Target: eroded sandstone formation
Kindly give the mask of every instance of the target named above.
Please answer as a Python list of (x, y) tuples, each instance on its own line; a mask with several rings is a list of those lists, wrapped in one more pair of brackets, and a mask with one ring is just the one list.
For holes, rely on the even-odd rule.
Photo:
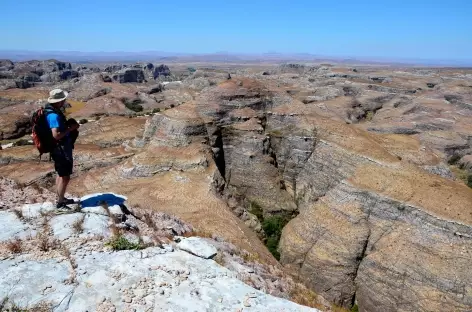
[[(175, 215), (199, 230), (220, 237), (253, 255), (261, 262), (275, 266), (296, 277), (329, 301), (347, 308), (357, 305), (361, 311), (469, 311), (472, 306), (472, 254), (472, 189), (466, 185), (470, 179), (472, 77), (468, 70), (456, 69), (392, 69), (360, 67), (286, 65), (255, 69), (235, 66), (230, 75), (224, 70), (204, 68), (182, 76), (183, 82), (125, 83), (104, 82), (105, 75), (129, 70), (144, 72), (146, 78), (159, 67), (159, 79), (171, 79), (166, 68), (139, 64), (131, 66), (110, 66), (101, 73), (80, 69), (83, 74), (76, 83), (72, 80), (56, 84), (68, 87), (72, 98), (86, 103), (72, 104), (71, 116), (86, 119), (76, 149), (76, 172), (69, 191), (81, 195), (99, 190), (126, 194), (131, 205)], [(51, 164), (37, 163), (32, 146), (17, 146), (0, 150), (0, 174), (26, 184), (37, 183), (50, 186), (54, 178)], [(1, 111), (15, 120), (29, 112), (53, 85), (49, 83), (24, 90), (10, 89), (0, 93)], [(270, 241), (272, 254), (280, 256), (279, 264), (265, 247)], [(137, 105), (143, 110), (138, 115), (129, 108)], [(12, 64), (3, 62), (4, 71), (11, 71)], [(4, 133), (17, 133), (11, 124)]]

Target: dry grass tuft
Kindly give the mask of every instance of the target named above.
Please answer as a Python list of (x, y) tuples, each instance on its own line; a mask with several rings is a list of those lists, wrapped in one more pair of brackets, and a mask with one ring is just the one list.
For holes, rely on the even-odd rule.
[(83, 231), (83, 225), (85, 217), (85, 215), (82, 216), (74, 222), (73, 222), (71, 226), (75, 234), (81, 234)]
[(61, 245), (60, 241), (56, 239), (49, 236), (51, 230), (48, 223), (50, 218), (50, 216), (45, 216), (42, 221), (42, 232), (37, 235), (37, 239), (39, 240), (39, 247), (40, 251), (47, 252), (47, 251), (59, 249)]
[(13, 212), (20, 220), (24, 219), (24, 216), (22, 210), (20, 210), (14, 209)]
[[(319, 297), (316, 293), (302, 285), (296, 283), (290, 292), (290, 297), (293, 302), (306, 306), (314, 308), (321, 310), (325, 310), (326, 307), (319, 301)], [(348, 310), (338, 310), (338, 312), (344, 312)]]
[(183, 233), (182, 236), (187, 238), (190, 237), (194, 237), (196, 236), (204, 238), (208, 238), (212, 239), (213, 238), (213, 234), (209, 233), (209, 232), (197, 230), (194, 230), (190, 232)]
[(0, 311), (9, 312), (49, 312), (53, 310), (52, 306), (51, 304), (46, 302), (42, 302), (30, 307), (22, 307), (18, 305), (7, 297), (6, 297), (1, 300), (0, 301)]
[(144, 220), (143, 220), (148, 227), (156, 231), (157, 231), (157, 227), (152, 219), (152, 217), (149, 213), (145, 213), (143, 216)]
[(213, 259), (215, 262), (224, 267), (226, 263), (226, 261), (223, 254), (222, 253), (218, 253)]
[(21, 253), (23, 249), (22, 242), (19, 238), (16, 238), (11, 240), (6, 243), (6, 247), (11, 253), (16, 254)]
[(38, 235), (39, 243), (39, 247), (40, 251), (47, 252), (51, 250), (55, 250), (60, 248), (61, 247), (61, 243), (57, 239), (51, 238), (46, 234), (40, 234)]
[(254, 254), (244, 251), (242, 252), (241, 252), (240, 256), (244, 261), (249, 263), (260, 262), (261, 260), (259, 255), (258, 254)]

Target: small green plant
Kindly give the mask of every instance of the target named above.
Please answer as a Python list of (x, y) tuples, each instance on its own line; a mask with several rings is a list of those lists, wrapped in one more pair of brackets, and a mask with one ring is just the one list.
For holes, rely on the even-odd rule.
[(372, 121), (373, 117), (374, 117), (374, 113), (372, 111), (368, 111), (366, 114), (365, 120), (366, 119), (368, 121)]
[(278, 260), (280, 260), (280, 254), (278, 251), (278, 245), (280, 238), (281, 237), (269, 236), (266, 242), (266, 246), (273, 256)]
[(284, 226), (288, 223), (289, 219), (289, 218), (285, 216), (276, 215), (266, 218), (262, 223), (262, 225), (263, 229), (267, 236), (279, 236), (282, 234), (282, 230)]
[(153, 114), (156, 113), (160, 112), (160, 108), (154, 108), (152, 111)]
[(13, 143), (13, 146), (20, 146), (33, 145), (33, 143), (26, 139), (21, 139), (17, 140), (17, 141)]
[(470, 174), (467, 179), (467, 183), (466, 183), (471, 189), (472, 187), (472, 174)]
[(350, 311), (353, 312), (359, 312), (359, 308), (357, 304), (354, 304)]
[(196, 70), (196, 69), (192, 67), (189, 67), (187, 68), (190, 73), (194, 73)]
[(279, 130), (275, 129), (271, 131), (270, 130), (268, 134), (271, 136), (278, 137), (283, 137), (283, 133)]
[(135, 112), (139, 112), (143, 111), (143, 107), (141, 104), (144, 102), (140, 99), (137, 99), (131, 100), (125, 97), (124, 97), (120, 99), (123, 104), (129, 109)]
[(122, 250), (137, 250), (144, 249), (143, 245), (139, 243), (133, 243), (131, 242), (122, 235), (117, 235), (110, 241), (105, 245), (110, 246), (113, 250), (117, 251)]
[(261, 206), (256, 202), (254, 201), (250, 201), (248, 210), (249, 212), (257, 217), (259, 221), (263, 222), (263, 210)]
[(262, 227), (267, 237), (266, 246), (276, 259), (280, 261), (280, 254), (278, 251), (278, 245), (281, 237), (282, 231), (285, 226), (290, 220), (289, 216), (281, 215), (274, 215), (276, 216), (271, 216), (265, 219), (262, 223)]
[(461, 158), (461, 156), (456, 154), (452, 155), (448, 160), (448, 164), (451, 165), (456, 165)]

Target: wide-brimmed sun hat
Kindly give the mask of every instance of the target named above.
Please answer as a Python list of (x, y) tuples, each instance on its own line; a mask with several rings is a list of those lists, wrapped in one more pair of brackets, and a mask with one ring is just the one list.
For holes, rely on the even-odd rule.
[(69, 93), (60, 89), (55, 89), (51, 91), (50, 90), (48, 101), (48, 103), (57, 103), (62, 101), (66, 99)]

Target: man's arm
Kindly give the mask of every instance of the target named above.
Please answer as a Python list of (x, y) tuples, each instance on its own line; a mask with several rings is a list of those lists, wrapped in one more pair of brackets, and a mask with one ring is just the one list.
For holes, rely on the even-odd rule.
[(60, 132), (59, 129), (60, 128), (53, 128), (51, 129), (53, 137), (58, 141), (65, 137), (70, 131), (70, 128), (69, 128), (64, 131)]
[(70, 125), (67, 129), (61, 132), (59, 129), (60, 127), (60, 120), (58, 115), (53, 113), (48, 115), (47, 116), (47, 121), (49, 125), (53, 135), (54, 139), (58, 140), (58, 141), (65, 137), (68, 133), (79, 128), (79, 124), (74, 124)]

